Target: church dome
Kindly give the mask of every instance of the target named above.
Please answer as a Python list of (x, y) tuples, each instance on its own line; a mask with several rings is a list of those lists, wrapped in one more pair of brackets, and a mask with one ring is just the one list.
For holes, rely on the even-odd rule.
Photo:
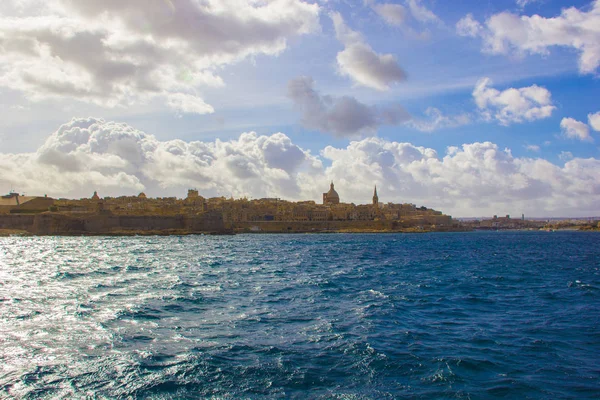
[(331, 200), (336, 199), (340, 200), (339, 199), (339, 196), (337, 192), (335, 191), (334, 186), (332, 183), (330, 189), (327, 193), (327, 198)]
[(326, 203), (333, 204), (339, 204), (340, 200), (339, 194), (335, 191), (333, 181), (330, 185), (330, 189), (325, 195)]

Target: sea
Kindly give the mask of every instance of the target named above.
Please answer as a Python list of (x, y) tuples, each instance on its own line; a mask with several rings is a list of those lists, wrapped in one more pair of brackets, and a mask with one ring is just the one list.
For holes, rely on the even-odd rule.
[(600, 399), (600, 232), (471, 232), (465, 233), (381, 234), (255, 234), (228, 236), (67, 237), (0, 237), (0, 398), (35, 399), (425, 399)]

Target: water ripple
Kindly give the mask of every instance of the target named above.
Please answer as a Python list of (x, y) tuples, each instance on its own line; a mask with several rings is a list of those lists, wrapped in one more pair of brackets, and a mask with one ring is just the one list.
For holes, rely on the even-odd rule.
[(600, 398), (600, 247), (597, 233), (538, 233), (492, 233), (391, 235), (264, 235), (164, 237), (0, 238), (0, 398), (220, 398), (426, 399), (449, 398)]

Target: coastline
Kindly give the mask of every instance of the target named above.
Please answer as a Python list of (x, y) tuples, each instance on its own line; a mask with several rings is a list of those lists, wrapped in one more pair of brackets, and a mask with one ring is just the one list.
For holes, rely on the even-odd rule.
[(362, 234), (452, 232), (489, 231), (577, 231), (600, 232), (600, 228), (592, 227), (568, 227), (544, 228), (478, 229), (467, 225), (456, 223), (445, 225), (426, 224), (421, 220), (340, 220), (318, 221), (260, 221), (226, 222), (220, 214), (208, 213), (193, 215), (178, 214), (166, 215), (117, 215), (109, 213), (76, 213), (45, 212), (34, 214), (0, 214), (0, 237), (13, 236), (170, 236), (197, 235), (269, 234), (329, 234), (333, 233)]
[[(280, 234), (291, 235), (302, 235), (313, 234), (317, 235), (338, 234), (415, 234), (440, 233), (491, 232), (488, 230), (457, 229), (451, 230), (413, 229), (388, 230), (356, 229), (310, 231), (230, 231), (210, 231), (196, 232), (180, 230), (136, 230), (101, 232), (66, 232), (37, 234), (25, 230), (7, 229), (0, 229), (0, 237), (43, 237), (50, 236), (73, 237), (125, 237), (148, 236), (219, 236), (242, 235), (276, 235)], [(591, 232), (600, 233), (600, 229), (558, 229), (553, 231), (549, 231), (532, 229), (505, 229), (496, 231), (497, 232)]]
[(153, 215), (118, 215), (110, 213), (76, 213), (45, 212), (33, 214), (8, 214), (0, 215), (0, 236), (26, 235), (45, 236), (100, 236), (181, 235), (199, 234), (212, 235), (224, 235), (242, 233), (260, 234), (269, 233), (423, 233), (435, 231), (466, 231), (471, 229), (456, 223), (449, 225), (426, 223), (421, 219), (417, 220), (339, 220), (317, 221), (250, 221), (236, 222), (226, 221), (220, 213)]

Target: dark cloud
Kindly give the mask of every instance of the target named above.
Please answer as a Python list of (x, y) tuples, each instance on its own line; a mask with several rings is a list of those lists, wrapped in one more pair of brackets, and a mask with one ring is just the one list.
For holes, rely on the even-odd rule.
[(302, 113), (302, 122), (307, 128), (314, 129), (340, 137), (356, 136), (362, 134), (373, 134), (380, 125), (396, 125), (410, 119), (409, 114), (400, 106), (383, 108), (365, 105), (351, 96), (336, 97), (327, 95), (322, 95), (314, 89), (314, 80), (310, 77), (298, 77), (288, 82), (288, 96)]

